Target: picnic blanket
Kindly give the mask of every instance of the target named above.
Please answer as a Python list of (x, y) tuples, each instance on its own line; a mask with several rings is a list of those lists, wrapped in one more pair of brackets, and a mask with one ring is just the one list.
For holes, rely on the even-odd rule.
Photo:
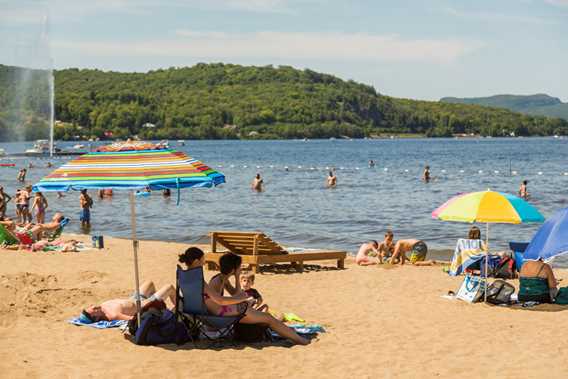
[(448, 273), (451, 276), (455, 276), (459, 275), (468, 267), (474, 263), (481, 260), (485, 254), (482, 248), (482, 240), (460, 239), (457, 242), (451, 264)]

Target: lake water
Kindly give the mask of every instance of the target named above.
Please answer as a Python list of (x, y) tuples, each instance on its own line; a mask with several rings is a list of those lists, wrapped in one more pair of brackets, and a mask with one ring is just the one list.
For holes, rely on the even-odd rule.
[[(416, 237), (425, 240), (431, 248), (453, 248), (457, 238), (465, 237), (470, 225), (440, 221), (431, 218), (430, 212), (457, 193), (491, 189), (515, 194), (522, 180), (529, 180), (530, 201), (547, 217), (568, 204), (568, 139), (540, 138), (520, 139), (415, 139), (367, 140), (254, 141), (187, 141), (185, 146), (177, 148), (202, 161), (225, 174), (227, 183), (216, 188), (182, 190), (180, 206), (176, 206), (175, 196), (167, 200), (158, 193), (137, 199), (138, 238), (187, 242), (207, 242), (207, 232), (215, 230), (260, 230), (286, 245), (310, 248), (336, 248), (355, 252), (361, 242), (370, 239), (381, 239), (385, 229), (393, 229), (396, 239)], [(95, 200), (92, 216), (92, 233), (124, 237), (130, 237), (128, 194), (116, 191), (113, 200)], [(16, 167), (0, 167), (0, 182), (11, 196), (20, 185), (16, 180), (18, 169), (32, 163), (35, 167), (28, 171), (28, 182), (34, 183), (53, 170), (45, 168), (48, 159), (31, 158), (3, 158), (1, 163), (16, 163)], [(509, 240), (529, 241), (539, 225), (494, 225), (490, 227), (490, 243), (492, 250), (506, 249)], [(55, 194), (46, 194), (49, 202), (48, 217), (56, 210), (64, 212), (72, 221), (65, 230), (79, 233), (79, 194), (74, 192), (58, 200)], [(262, 193), (254, 193), (249, 184), (257, 172), (263, 176), (266, 190)], [(325, 189), (325, 179), (332, 166), (337, 170), (338, 186), (334, 189)], [(30, 143), (5, 143), (0, 146), (8, 152), (20, 152), (30, 147)], [(424, 165), (430, 165), (434, 181), (428, 184), (421, 182), (420, 178)], [(55, 166), (62, 164), (67, 158), (51, 159)], [(374, 169), (367, 166), (370, 158), (376, 162)], [(14, 214), (13, 201), (8, 207), (10, 216)], [(61, 147), (70, 147), (75, 143), (60, 143)], [(485, 226), (480, 226), (485, 239)]]

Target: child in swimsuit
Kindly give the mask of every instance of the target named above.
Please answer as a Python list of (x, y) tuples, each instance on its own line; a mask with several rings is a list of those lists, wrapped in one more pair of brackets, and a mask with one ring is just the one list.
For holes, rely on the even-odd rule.
[(36, 192), (33, 202), (32, 207), (32, 211), (35, 209), (36, 220), (38, 224), (43, 224), (45, 221), (45, 213), (46, 209), (48, 206), (47, 200), (46, 199), (41, 192)]
[(242, 291), (246, 293), (246, 294), (254, 299), (254, 300), (251, 306), (259, 311), (263, 311), (268, 312), (269, 308), (267, 304), (263, 304), (263, 299), (260, 293), (256, 289), (251, 287), (254, 286), (255, 276), (252, 272), (246, 271), (248, 272), (242, 272), (240, 279), (241, 287)]

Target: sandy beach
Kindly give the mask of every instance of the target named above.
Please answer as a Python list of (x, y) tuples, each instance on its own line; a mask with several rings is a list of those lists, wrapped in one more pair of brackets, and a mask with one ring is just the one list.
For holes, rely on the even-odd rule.
[[(77, 314), (84, 306), (115, 297), (129, 296), (134, 286), (131, 241), (107, 238), (105, 249), (73, 253), (48, 253), (0, 250), (0, 377), (10, 378), (117, 377), (217, 377), (221, 376), (295, 378), (322, 377), (333, 378), (402, 377), (407, 378), (454, 377), (529, 378), (565, 378), (568, 373), (568, 346), (564, 341), (568, 333), (562, 326), (568, 315), (561, 306), (544, 305), (529, 309), (513, 309), (480, 304), (473, 305), (440, 297), (450, 290), (457, 290), (463, 278), (450, 278), (438, 267), (359, 267), (349, 258), (345, 270), (310, 267), (303, 273), (267, 273), (257, 276), (256, 285), (272, 308), (297, 314), (309, 321), (324, 325), (328, 329), (308, 346), (290, 346), (282, 343), (232, 346), (214, 349), (189, 345), (148, 347), (133, 345), (118, 329), (100, 330), (70, 325), (64, 321)], [(188, 244), (142, 241), (140, 255), (141, 279), (153, 279), (158, 285), (174, 283), (177, 256)], [(557, 271), (557, 277), (568, 279), (568, 271)]]

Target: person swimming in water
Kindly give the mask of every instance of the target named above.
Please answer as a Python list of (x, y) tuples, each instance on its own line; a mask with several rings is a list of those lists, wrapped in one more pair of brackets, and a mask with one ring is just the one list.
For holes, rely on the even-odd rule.
[(329, 171), (329, 174), (327, 178), (327, 187), (330, 188), (335, 188), (337, 184), (337, 178), (333, 170)]
[(262, 179), (260, 174), (258, 173), (257, 173), (251, 184), (251, 188), (255, 191), (258, 192), (262, 192), (263, 190), (263, 179)]
[(429, 183), (431, 181), (430, 168), (429, 166), (425, 166), (424, 173), (423, 171), (422, 179), (425, 183)]

